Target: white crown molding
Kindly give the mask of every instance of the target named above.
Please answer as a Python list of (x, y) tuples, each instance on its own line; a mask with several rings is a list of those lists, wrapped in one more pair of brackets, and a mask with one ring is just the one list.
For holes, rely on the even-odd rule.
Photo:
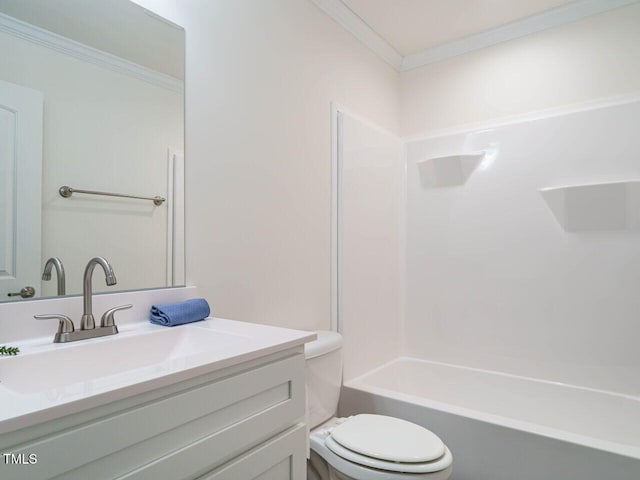
[(639, 0), (580, 0), (514, 21), (496, 28), (465, 37), (458, 40), (430, 48), (405, 56), (402, 62), (401, 70), (408, 70), (507, 41), (544, 30), (580, 20), (613, 9), (635, 3)]
[(174, 91), (184, 92), (184, 81), (151, 69), (114, 55), (99, 50), (11, 17), (0, 13), (0, 31), (33, 43), (116, 72), (134, 77), (140, 80)]
[(399, 71), (401, 68), (403, 57), (385, 40), (340, 0), (312, 0), (316, 5), (380, 57)]
[(340, 0), (311, 0), (321, 9), (373, 51), (399, 71), (405, 71), (423, 66), (521, 37), (544, 30), (580, 20), (606, 11), (636, 3), (640, 0), (580, 0), (514, 21), (501, 26), (407, 55), (403, 57), (386, 41)]

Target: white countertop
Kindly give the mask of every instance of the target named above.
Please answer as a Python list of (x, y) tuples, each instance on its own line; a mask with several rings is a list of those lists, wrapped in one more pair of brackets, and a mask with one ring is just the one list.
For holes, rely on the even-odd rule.
[(176, 327), (166, 327), (143, 323), (132, 323), (121, 327), (118, 335), (62, 344), (52, 344), (52, 337), (32, 339), (18, 344), (22, 352), (17, 357), (0, 357), (0, 434), (10, 432), (176, 383), (301, 345), (316, 338), (315, 333), (216, 318), (210, 318), (203, 321)]

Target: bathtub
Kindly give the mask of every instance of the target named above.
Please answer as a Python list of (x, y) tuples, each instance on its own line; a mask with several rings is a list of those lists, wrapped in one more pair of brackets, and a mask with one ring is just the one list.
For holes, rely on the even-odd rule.
[(640, 398), (562, 384), (411, 358), (399, 358), (344, 384), (340, 406), (340, 414), (346, 416), (358, 413), (378, 413), (404, 418), (424, 426), (437, 433), (454, 453), (454, 480), (624, 480), (640, 480)]

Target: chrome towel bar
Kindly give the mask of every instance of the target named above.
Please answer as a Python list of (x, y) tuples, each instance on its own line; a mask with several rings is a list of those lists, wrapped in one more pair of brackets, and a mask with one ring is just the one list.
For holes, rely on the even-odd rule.
[(67, 198), (71, 197), (73, 193), (89, 194), (94, 195), (100, 195), (117, 197), (132, 198), (137, 199), (148, 200), (152, 201), (157, 207), (167, 200), (162, 197), (158, 196), (152, 197), (138, 196), (125, 194), (95, 191), (78, 189), (67, 186), (63, 186), (59, 188), (59, 194), (63, 197)]

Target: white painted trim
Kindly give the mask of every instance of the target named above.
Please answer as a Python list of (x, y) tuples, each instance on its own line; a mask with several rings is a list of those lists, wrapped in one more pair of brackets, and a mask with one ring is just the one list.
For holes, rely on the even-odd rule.
[(185, 261), (186, 257), (185, 246), (185, 222), (186, 218), (185, 205), (185, 171), (184, 154), (173, 152), (174, 162), (174, 201), (173, 206), (174, 214), (173, 233), (174, 231), (173, 250), (173, 286), (186, 285), (186, 269)]
[(401, 155), (402, 171), (401, 184), (400, 223), (400, 289), (401, 293), (400, 304), (400, 355), (405, 355), (408, 351), (406, 330), (406, 322), (407, 288), (407, 274), (408, 226), (408, 194), (407, 190), (408, 175), (407, 171), (408, 163), (408, 158), (407, 147), (400, 137), (396, 136), (401, 144), (402, 151)]
[(498, 27), (453, 41), (422, 50), (402, 57), (392, 46), (340, 0), (312, 0), (316, 5), (379, 56), (400, 72), (416, 68), (528, 35), (534, 33), (580, 20), (606, 11), (636, 3), (640, 0), (577, 0), (567, 4), (502, 25)]
[(403, 58), (401, 67), (403, 71), (419, 67), (490, 46), (551, 28), (577, 21), (609, 10), (638, 2), (638, 0), (580, 0), (514, 21), (498, 27), (408, 55)]
[(640, 92), (634, 92), (634, 93), (602, 98), (540, 110), (527, 113), (500, 117), (486, 121), (470, 123), (454, 127), (429, 131), (425, 133), (402, 137), (401, 140), (405, 144), (410, 142), (431, 139), (446, 136), (502, 127), (508, 125), (528, 122), (548, 118), (560, 116), (630, 103), (640, 102)]
[(331, 105), (331, 210), (330, 241), (331, 256), (330, 277), (330, 294), (331, 308), (330, 331), (339, 331), (339, 308), (338, 304), (339, 294), (338, 260), (338, 165), (340, 128), (341, 128), (339, 117), (340, 115), (339, 108), (336, 103), (332, 102)]
[(337, 111), (338, 111), (349, 116), (363, 124), (372, 129), (383, 134), (400, 138), (398, 134), (393, 132), (382, 126), (359, 114), (336, 102), (331, 102), (332, 107), (335, 107)]
[(393, 133), (363, 117), (347, 109), (336, 102), (331, 102), (331, 224), (330, 233), (331, 253), (330, 284), (331, 306), (331, 317), (330, 326), (332, 331), (342, 332), (342, 286), (343, 282), (342, 271), (342, 208), (341, 198), (339, 193), (342, 189), (342, 164), (343, 126), (343, 115), (347, 115), (374, 130), (383, 134), (399, 138), (397, 134)]
[(394, 48), (340, 0), (311, 0), (323, 11), (380, 57), (399, 71), (401, 68), (403, 58)]
[(99, 50), (6, 15), (0, 12), (0, 31), (53, 50), (118, 73), (128, 75), (138, 79), (173, 91), (184, 92), (184, 81), (108, 53)]
[(343, 332), (343, 297), (343, 289), (344, 281), (343, 270), (344, 258), (343, 235), (343, 205), (341, 193), (343, 190), (343, 169), (344, 161), (343, 157), (344, 145), (344, 112), (338, 110), (336, 126), (337, 148), (336, 164), (337, 178), (336, 201), (337, 208), (336, 223), (337, 272), (336, 284), (337, 288), (337, 331), (342, 334)]
[(166, 231), (167, 238), (166, 257), (166, 286), (176, 286), (185, 284), (184, 265), (184, 237), (185, 233), (184, 224), (184, 156), (169, 149), (167, 161), (167, 208)]
[(167, 157), (167, 179), (166, 206), (167, 210), (166, 217), (166, 285), (168, 286), (173, 285), (173, 273), (174, 229), (174, 204), (175, 160), (175, 156), (172, 151), (168, 148)]

